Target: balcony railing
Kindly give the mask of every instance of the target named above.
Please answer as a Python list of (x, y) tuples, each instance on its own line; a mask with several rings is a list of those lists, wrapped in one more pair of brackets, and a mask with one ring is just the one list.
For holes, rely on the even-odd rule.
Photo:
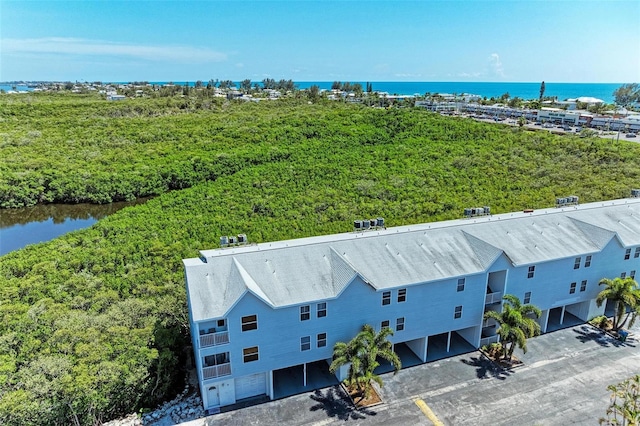
[(221, 364), (207, 367), (203, 367), (203, 378), (206, 379), (214, 378), (224, 376), (232, 374), (231, 373), (230, 363)]
[(202, 348), (212, 346), (220, 345), (229, 343), (229, 337), (227, 331), (223, 331), (221, 332), (205, 334), (200, 336), (200, 347)]
[(485, 305), (500, 303), (502, 299), (502, 292), (493, 292), (495, 293), (490, 293), (486, 295), (485, 300)]
[(488, 318), (483, 320), (482, 327), (484, 328), (493, 326), (497, 324), (497, 322), (495, 319), (491, 318)]
[(487, 345), (492, 344), (490, 343), (495, 343), (499, 342), (499, 336), (497, 335), (493, 336), (487, 337), (481, 339), (480, 341), (480, 345), (481, 347)]

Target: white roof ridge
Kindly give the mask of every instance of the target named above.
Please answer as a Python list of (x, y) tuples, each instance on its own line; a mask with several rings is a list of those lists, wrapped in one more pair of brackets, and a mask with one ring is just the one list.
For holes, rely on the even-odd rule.
[(246, 288), (252, 293), (267, 303), (274, 308), (275, 305), (265, 293), (262, 289), (234, 256), (233, 258), (233, 264), (239, 273), (244, 283)]

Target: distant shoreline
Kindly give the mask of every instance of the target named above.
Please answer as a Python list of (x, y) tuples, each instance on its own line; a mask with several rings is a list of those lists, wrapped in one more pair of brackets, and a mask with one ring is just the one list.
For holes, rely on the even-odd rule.
[[(409, 95), (429, 93), (433, 94), (438, 93), (458, 94), (465, 93), (478, 95), (489, 98), (497, 98), (508, 92), (511, 97), (518, 97), (524, 99), (538, 99), (541, 82), (421, 82), (391, 81), (354, 81), (350, 83), (360, 83), (364, 89), (370, 82), (374, 91), (400, 95)], [(624, 83), (563, 83), (545, 82), (545, 96), (555, 97), (559, 100), (564, 100), (586, 96), (601, 99), (607, 103), (614, 102), (613, 92)], [(298, 89), (306, 89), (314, 85), (327, 90), (331, 89), (333, 81), (293, 81)], [(0, 88), (6, 91), (11, 90), (14, 85), (20, 85), (17, 89), (29, 91), (34, 89), (24, 85), (45, 84), (51, 82), (0, 82)], [(196, 81), (149, 81), (148, 84), (164, 85), (171, 83), (178, 85), (185, 85), (194, 86)], [(110, 82), (114, 84), (127, 84), (132, 82)], [(238, 88), (241, 82), (234, 82)], [(252, 84), (262, 82), (252, 80)], [(201, 80), (205, 85), (209, 81)]]

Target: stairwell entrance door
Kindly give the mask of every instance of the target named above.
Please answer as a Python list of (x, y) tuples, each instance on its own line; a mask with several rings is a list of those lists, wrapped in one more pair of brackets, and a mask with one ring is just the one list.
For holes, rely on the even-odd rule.
[(216, 386), (212, 386), (208, 388), (207, 397), (207, 402), (209, 407), (213, 407), (218, 406), (220, 405), (219, 392), (218, 387)]

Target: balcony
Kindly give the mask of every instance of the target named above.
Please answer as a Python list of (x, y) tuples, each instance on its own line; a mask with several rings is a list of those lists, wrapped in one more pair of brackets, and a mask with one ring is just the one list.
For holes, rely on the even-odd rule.
[(485, 305), (495, 304), (496, 303), (500, 303), (502, 300), (503, 293), (501, 292), (493, 292), (495, 293), (490, 293), (486, 295), (485, 300)]
[(229, 337), (227, 331), (223, 331), (219, 332), (200, 335), (200, 347), (203, 348), (207, 347), (220, 345), (229, 343)]
[(499, 337), (498, 335), (494, 335), (494, 336), (485, 337), (480, 340), (480, 345), (481, 347), (487, 345), (492, 344), (490, 343), (495, 343), (499, 342)]
[(485, 328), (489, 327), (493, 327), (497, 325), (497, 321), (495, 319), (491, 318), (488, 318), (483, 320), (482, 327)]
[(203, 379), (208, 379), (213, 378), (230, 375), (231, 373), (230, 363), (226, 363), (222, 364), (212, 366), (203, 367)]

